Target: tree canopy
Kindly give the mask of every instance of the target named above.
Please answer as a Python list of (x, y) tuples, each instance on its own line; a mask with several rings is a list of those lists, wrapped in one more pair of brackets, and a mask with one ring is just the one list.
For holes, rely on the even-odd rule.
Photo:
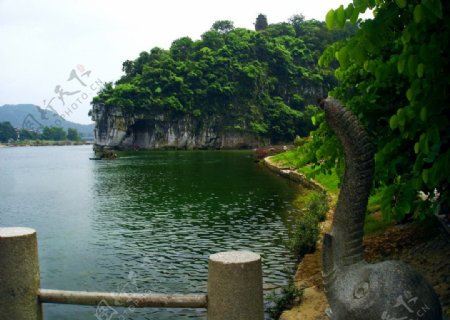
[[(450, 38), (450, 2), (438, 0), (397, 0), (393, 1), (355, 0), (350, 4), (328, 12), (326, 22), (329, 28), (342, 28), (348, 20), (360, 27), (353, 37), (338, 41), (328, 48), (320, 59), (321, 66), (338, 65), (335, 74), (339, 84), (330, 94), (339, 99), (359, 117), (370, 133), (376, 149), (376, 175), (375, 188), (382, 193), (382, 210), (387, 218), (402, 219), (405, 215), (413, 213), (420, 218), (431, 212), (436, 212), (438, 204), (448, 204), (450, 173), (449, 91), (450, 75), (448, 55)], [(307, 156), (302, 162), (313, 161), (325, 171), (333, 167), (342, 168), (343, 154), (320, 114), (312, 119), (321, 125), (319, 129), (311, 134), (311, 142), (303, 147)], [(360, 14), (371, 8), (375, 18), (364, 21), (358, 20)], [(422, 192), (422, 200), (418, 200), (417, 193)]]
[(16, 131), (10, 122), (1, 122), (0, 125), (0, 142), (4, 142), (5, 143), (7, 142), (11, 139), (15, 140), (17, 138), (17, 134)]
[(67, 133), (67, 139), (71, 141), (80, 141), (81, 139), (81, 138), (77, 130), (73, 128), (68, 128)]
[(45, 127), (43, 130), (41, 137), (44, 140), (49, 140), (60, 141), (65, 140), (67, 139), (67, 135), (63, 128), (59, 127)]
[(327, 67), (318, 67), (317, 62), (324, 49), (333, 42), (352, 33), (356, 29), (349, 26), (344, 30), (328, 31), (324, 23), (312, 20), (296, 19), (289, 22), (270, 25), (258, 32), (240, 28), (234, 28), (231, 21), (218, 21), (196, 41), (186, 37), (174, 40), (169, 50), (154, 48), (147, 52), (143, 52), (133, 61), (128, 60), (123, 63), (124, 74), (115, 84), (109, 83), (93, 100), (93, 104), (101, 104), (105, 107), (120, 107), (127, 113), (164, 113), (173, 118), (187, 116), (206, 121), (214, 117), (223, 127), (253, 132), (271, 138), (272, 142), (291, 141), (297, 135), (306, 136), (311, 129), (310, 117), (316, 110), (309, 105), (316, 104), (318, 98), (330, 89), (335, 82), (331, 69)]

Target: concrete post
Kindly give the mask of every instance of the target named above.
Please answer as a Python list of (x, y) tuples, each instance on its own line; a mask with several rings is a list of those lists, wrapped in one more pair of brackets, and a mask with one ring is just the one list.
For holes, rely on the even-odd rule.
[(0, 228), (0, 319), (41, 320), (41, 315), (40, 306), (38, 300), (38, 292), (40, 284), (39, 266), (37, 248), (37, 240), (35, 230), (28, 228)]
[(264, 320), (264, 314), (262, 275), (261, 259), (258, 254), (246, 251), (231, 251), (213, 254), (209, 257), (208, 272), (208, 308), (207, 310), (208, 320)]

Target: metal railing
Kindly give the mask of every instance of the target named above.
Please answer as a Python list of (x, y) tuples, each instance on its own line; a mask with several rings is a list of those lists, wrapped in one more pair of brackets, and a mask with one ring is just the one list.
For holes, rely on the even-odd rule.
[(43, 320), (42, 303), (49, 303), (83, 305), (96, 305), (105, 304), (109, 306), (144, 308), (206, 308), (208, 320), (264, 320), (262, 276), (261, 259), (259, 255), (248, 251), (232, 251), (213, 254), (209, 257), (208, 266), (208, 294), (157, 294), (94, 292), (52, 290), (40, 288), (40, 278), (37, 245), (37, 239), (35, 230), (28, 228), (0, 228), (0, 319), (31, 320)]

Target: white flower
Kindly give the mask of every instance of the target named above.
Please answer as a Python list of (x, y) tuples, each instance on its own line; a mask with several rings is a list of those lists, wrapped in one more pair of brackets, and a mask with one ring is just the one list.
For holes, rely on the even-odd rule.
[(429, 193), (424, 193), (423, 191), (419, 191), (418, 194), (419, 199), (423, 201), (426, 201), (429, 197)]
[(440, 195), (439, 191), (435, 188), (433, 193), (433, 197), (429, 200), (432, 202), (437, 202), (438, 198), (439, 200)]

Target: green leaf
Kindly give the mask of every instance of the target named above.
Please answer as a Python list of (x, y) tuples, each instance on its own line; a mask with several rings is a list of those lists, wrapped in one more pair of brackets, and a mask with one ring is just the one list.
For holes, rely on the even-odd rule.
[(424, 65), (423, 63), (419, 63), (417, 66), (417, 76), (420, 78), (422, 78), (424, 73)]
[(331, 30), (334, 26), (336, 22), (335, 21), (335, 12), (332, 8), (331, 10), (329, 10), (326, 16), (326, 22), (327, 28)]
[(410, 88), (409, 88), (406, 93), (406, 96), (409, 101), (412, 101), (414, 97), (413, 92), (414, 91)]
[(428, 136), (424, 133), (422, 134), (421, 135), (419, 141), (420, 146), (420, 150), (425, 154), (428, 154), (429, 152), (429, 145)]
[(415, 154), (418, 154), (420, 150), (420, 146), (419, 148), (420, 145), (417, 141), (414, 146), (414, 150)]
[(359, 46), (354, 46), (351, 51), (351, 55), (357, 63), (362, 64), (364, 64), (366, 60), (366, 55), (363, 47), (358, 45)]
[(418, 23), (422, 20), (423, 12), (422, 5), (418, 4), (417, 6), (416, 4), (413, 14), (414, 18), (414, 22)]
[(450, 161), (450, 150), (446, 150), (448, 151), (443, 154), (439, 155), (437, 159), (435, 160), (433, 165), (431, 169), (429, 169), (428, 176), (428, 182), (432, 185), (436, 185), (443, 181), (449, 180), (450, 172), (448, 164)]
[(346, 19), (351, 19), (352, 15), (353, 15), (354, 7), (352, 3), (350, 3), (345, 10), (346, 15)]
[(360, 13), (364, 13), (366, 10), (369, 4), (368, 5), (368, 0), (354, 0), (353, 2), (355, 7)]
[(409, 29), (405, 29), (402, 34), (402, 40), (404, 44), (408, 44), (410, 42), (411, 38), (411, 33), (407, 30)]
[(312, 124), (315, 126), (317, 122), (316, 116), (312, 116), (311, 119)]
[(392, 200), (394, 196), (397, 186), (398, 185), (393, 184), (383, 190), (382, 196), (380, 204), (382, 213), (385, 220), (391, 220), (392, 206)]
[(411, 211), (411, 204), (413, 203), (416, 193), (413, 187), (413, 183), (412, 182), (408, 182), (404, 184), (403, 184), (400, 190), (400, 194), (398, 196), (398, 200), (396, 206), (396, 207), (401, 219), (403, 217)]
[(403, 8), (406, 7), (407, 1), (405, 0), (395, 0), (396, 3), (399, 8)]
[(398, 126), (397, 117), (398, 116), (394, 115), (390, 118), (389, 122), (390, 128), (393, 130), (397, 128)]
[(398, 59), (397, 65), (398, 73), (401, 74), (403, 73), (405, 68), (406, 62), (405, 56), (401, 55), (400, 57), (399, 55), (399, 61)]
[(422, 174), (422, 178), (425, 183), (428, 183), (429, 177), (429, 169), (423, 169)]
[(360, 12), (355, 8), (352, 13), (351, 17), (349, 19), (352, 24), (356, 24), (356, 23), (358, 20)]
[(342, 28), (345, 26), (346, 18), (345, 10), (342, 4), (336, 11), (336, 21), (339, 27)]
[(398, 108), (397, 115), (397, 121), (398, 125), (400, 128), (404, 127), (406, 119), (405, 118), (405, 113), (403, 109), (401, 107), (399, 110)]
[(401, 216), (404, 216), (409, 213), (411, 209), (411, 205), (408, 198), (404, 200), (399, 202), (396, 207), (397, 209), (399, 214), (401, 214)]
[(338, 55), (337, 53), (336, 57), (340, 64), (344, 69), (347, 68), (347, 67), (349, 63), (348, 50), (346, 46), (344, 46), (340, 51), (339, 49)]
[(424, 122), (426, 121), (427, 117), (427, 111), (426, 107), (422, 107), (420, 111), (420, 119)]
[(431, 12), (433, 13), (433, 15), (440, 19), (444, 18), (443, 17), (442, 8), (442, 4), (441, 0), (422, 0), (422, 2), (423, 6)]

